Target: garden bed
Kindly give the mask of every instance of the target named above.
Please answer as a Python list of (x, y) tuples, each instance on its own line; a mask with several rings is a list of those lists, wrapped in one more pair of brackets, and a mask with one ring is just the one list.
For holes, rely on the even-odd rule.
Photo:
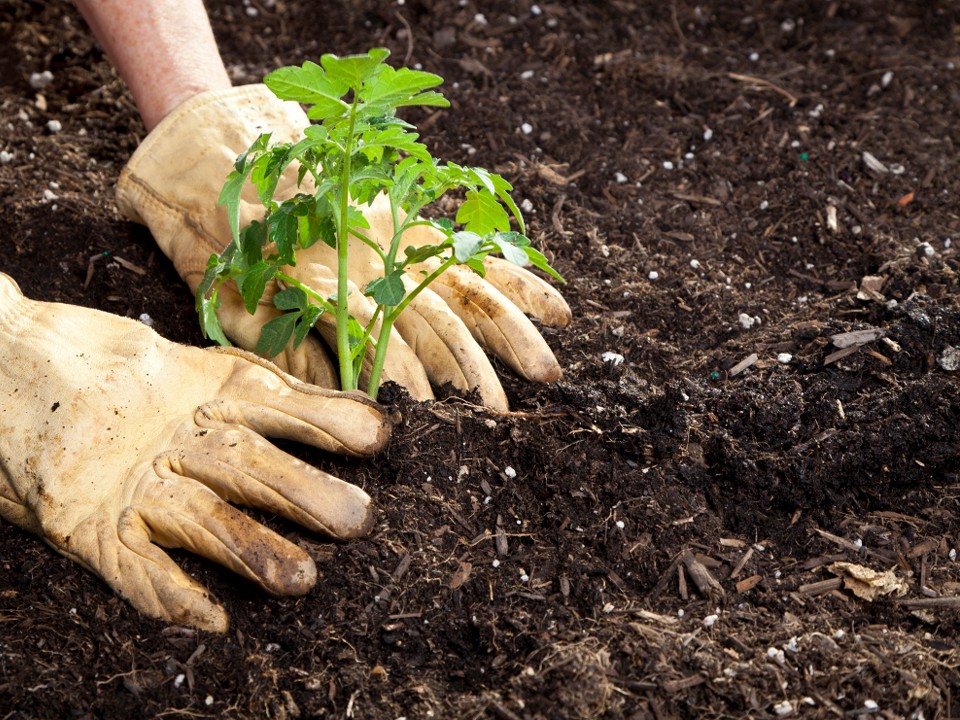
[[(441, 74), (453, 108), (415, 116), (435, 156), (500, 171), (532, 205), (530, 235), (569, 282), (562, 290), (575, 312), (570, 328), (542, 330), (565, 370), (561, 381), (545, 387), (522, 382), (497, 365), (513, 409), (496, 414), (456, 396), (417, 405), (389, 388), (384, 398), (403, 418), (387, 451), (372, 461), (351, 461), (284, 446), (367, 490), (380, 508), (377, 529), (368, 539), (336, 545), (270, 517), (256, 516), (313, 553), (322, 579), (304, 599), (273, 599), (235, 576), (180, 552), (175, 557), (223, 602), (233, 621), (228, 635), (207, 635), (140, 617), (99, 580), (10, 524), (0, 524), (0, 713), (4, 717), (468, 718), (951, 717), (960, 714), (958, 517), (960, 436), (958, 259), (960, 10), (952, 3), (822, 1), (534, 3), (439, 0), (241, 3), (207, 2), (228, 68), (236, 83), (255, 82), (277, 65), (385, 45), (394, 60)], [(145, 229), (120, 219), (112, 199), (117, 175), (144, 133), (130, 98), (70, 3), (12, 0), (0, 7), (0, 73), (0, 207), (5, 245), (3, 266), (30, 297), (84, 305), (149, 321), (168, 339), (203, 345), (191, 296)], [(53, 80), (38, 90), (30, 77), (47, 69)], [(863, 567), (886, 575), (857, 583)]]

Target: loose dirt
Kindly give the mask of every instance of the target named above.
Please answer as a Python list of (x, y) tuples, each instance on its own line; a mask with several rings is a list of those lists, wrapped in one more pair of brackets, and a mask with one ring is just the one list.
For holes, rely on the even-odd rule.
[[(383, 398), (404, 417), (387, 452), (372, 461), (352, 462), (289, 446), (290, 450), (366, 488), (379, 506), (378, 530), (368, 539), (338, 546), (270, 517), (257, 516), (313, 553), (323, 576), (315, 591), (300, 599), (273, 599), (226, 572), (180, 552), (175, 558), (223, 601), (233, 619), (230, 633), (217, 637), (141, 618), (95, 578), (20, 530), (0, 524), (0, 717), (9, 718), (230, 717), (463, 718), (955, 717), (960, 714), (958, 520), (960, 429), (958, 262), (960, 175), (960, 8), (957, 3), (831, 0), (557, 3), (458, 0), (215, 2), (207, 4), (234, 81), (255, 82), (275, 66), (386, 45), (396, 61), (442, 74), (452, 109), (411, 116), (438, 157), (497, 169), (532, 203), (531, 235), (569, 282), (563, 289), (576, 315), (571, 328), (543, 331), (564, 367), (563, 379), (547, 387), (522, 382), (498, 365), (513, 411), (498, 415), (456, 396), (418, 405), (391, 391)], [(69, 3), (7, 0), (0, 6), (0, 74), (0, 217), (4, 238), (3, 266), (30, 296), (151, 318), (158, 332), (175, 341), (203, 345), (189, 294), (146, 230), (121, 219), (112, 200), (116, 176), (144, 133), (128, 94)], [(38, 91), (29, 79), (46, 69), (54, 80)]]

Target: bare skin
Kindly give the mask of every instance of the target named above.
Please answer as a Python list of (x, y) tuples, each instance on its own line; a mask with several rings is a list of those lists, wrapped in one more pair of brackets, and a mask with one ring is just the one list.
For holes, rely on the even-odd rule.
[(185, 100), (204, 91), (229, 88), (231, 83), (218, 50), (202, 0), (151, 0), (147, 2), (131, 2), (127, 0), (75, 0), (76, 5), (131, 91), (147, 131), (152, 130), (163, 117)]

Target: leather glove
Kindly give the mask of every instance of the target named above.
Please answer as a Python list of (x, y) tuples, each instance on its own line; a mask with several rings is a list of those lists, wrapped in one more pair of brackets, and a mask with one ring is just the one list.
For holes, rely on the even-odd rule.
[(338, 539), (367, 534), (375, 519), (366, 493), (282, 452), (264, 439), (265, 435), (305, 442), (329, 451), (357, 456), (377, 452), (389, 437), (389, 425), (378, 406), (363, 393), (341, 393), (304, 384), (256, 356), (234, 348), (200, 349), (168, 342), (142, 323), (89, 309), (25, 299), (12, 279), (0, 272), (0, 393), (6, 400), (0, 407), (0, 516), (44, 538), (53, 548), (97, 574), (140, 611), (152, 616), (213, 631), (227, 629), (226, 611), (158, 547), (182, 548), (222, 564), (276, 595), (304, 595), (316, 581), (315, 563), (303, 550), (253, 520), (225, 501), (261, 508)]
[[(262, 84), (200, 94), (178, 107), (148, 135), (123, 171), (117, 187), (121, 212), (134, 221), (145, 223), (193, 291), (200, 284), (209, 254), (221, 251), (231, 238), (226, 211), (217, 205), (220, 190), (236, 159), (262, 132), (270, 132), (275, 143), (297, 139), (309, 122), (298, 104), (280, 101)], [(566, 325), (572, 314), (559, 292), (529, 272), (492, 259), (486, 281), (465, 268), (453, 268), (409, 305), (396, 324), (382, 378), (403, 384), (415, 399), (432, 397), (430, 386), (450, 382), (461, 390), (478, 390), (483, 401), (496, 409), (507, 409), (506, 397), (483, 348), (490, 350), (525, 378), (549, 383), (560, 376), (559, 364), (526, 313), (549, 325)], [(254, 348), (263, 323), (277, 313), (266, 295), (255, 317), (247, 314), (238, 293), (221, 291), (220, 319), (228, 336), (241, 347)], [(311, 382), (336, 387), (336, 375), (322, 344), (310, 337), (295, 350), (290, 346), (273, 360), (284, 369)], [(322, 292), (335, 282), (335, 264), (323, 242), (299, 253), (297, 266), (286, 271)], [(356, 241), (351, 246), (350, 280), (361, 289), (371, 277), (369, 263)], [(240, 214), (241, 225), (263, 216), (253, 186), (245, 188)], [(362, 321), (373, 313), (373, 304), (356, 289), (351, 295), (351, 312)], [(296, 193), (296, 167), (291, 167), (277, 189), (277, 200)], [(332, 318), (322, 317), (317, 329), (325, 338), (333, 338)], [(363, 209), (372, 222), (381, 222), (382, 208)], [(412, 245), (426, 228), (413, 228), (403, 245)]]

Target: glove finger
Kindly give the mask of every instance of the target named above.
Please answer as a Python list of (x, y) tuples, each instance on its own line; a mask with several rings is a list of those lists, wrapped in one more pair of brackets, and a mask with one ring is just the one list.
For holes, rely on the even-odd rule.
[[(141, 517), (130, 507), (121, 514), (116, 531), (120, 540), (102, 537), (114, 531), (98, 521), (95, 531), (100, 537), (90, 542), (69, 543), (81, 547), (97, 547), (96, 557), (75, 556), (83, 564), (94, 569), (112, 588), (142, 614), (171, 622), (190, 626), (213, 632), (225, 632), (228, 626), (228, 617), (224, 608), (213, 600), (209, 592), (187, 574), (160, 548), (150, 542), (150, 531)], [(114, 548), (116, 552), (106, 552), (107, 548)]]
[(256, 507), (285, 517), (309, 529), (340, 539), (359, 537), (370, 533), (375, 519), (369, 496), (360, 488), (338, 479), (282, 451), (245, 427), (224, 427), (192, 439), (188, 448), (178, 453), (172, 453), (160, 461), (178, 474), (200, 481), (225, 500), (249, 507)]
[(264, 436), (298, 441), (335, 453), (354, 456), (372, 455), (384, 447), (389, 438), (391, 425), (382, 408), (364, 393), (329, 390), (300, 382), (261, 358), (234, 348), (214, 348), (210, 352), (232, 362), (232, 367), (217, 399), (197, 407), (194, 420), (202, 427), (213, 428), (227, 424), (247, 427)]
[(162, 481), (152, 483), (135, 501), (134, 509), (145, 525), (151, 541), (168, 548), (181, 548), (213, 561), (250, 580), (274, 595), (301, 595), (307, 593), (316, 582), (316, 567), (313, 560), (305, 551), (252, 519), (220, 498), (211, 490), (199, 483), (186, 481), (161, 462), (155, 467)]
[[(386, 360), (381, 373), (381, 382), (393, 381), (406, 389), (414, 400), (426, 400), (434, 397), (426, 371), (414, 352), (404, 341), (398, 331), (391, 334)], [(290, 274), (311, 287), (322, 295), (329, 297), (336, 294), (336, 280), (331, 271), (324, 265), (313, 263), (301, 263), (296, 266), (287, 269)], [(364, 328), (374, 315), (375, 305), (363, 295), (355, 285), (351, 284), (351, 292), (348, 304), (350, 313)], [(330, 313), (324, 313), (315, 325), (315, 329), (335, 354), (337, 345), (335, 316)], [(363, 359), (360, 387), (367, 387), (374, 353), (370, 345)], [(372, 335), (379, 338), (379, 324)], [(340, 387), (338, 382), (334, 387)]]
[(534, 317), (543, 324), (552, 327), (566, 327), (572, 321), (572, 313), (570, 307), (559, 291), (548, 282), (526, 269), (501, 258), (490, 256), (483, 261), (486, 271), (485, 279), (498, 290), (523, 312)]
[[(468, 391), (477, 390), (484, 404), (496, 410), (508, 410), (508, 402), (504, 391), (488, 358), (472, 336), (462, 320), (454, 314), (437, 294), (428, 289), (421, 292), (397, 318), (395, 326), (423, 365), (431, 382), (438, 387), (448, 383), (461, 390)], [(408, 291), (415, 287), (414, 283), (406, 282)]]
[(561, 372), (558, 362), (547, 344), (531, 321), (499, 291), (474, 272), (464, 267), (454, 266), (441, 275), (431, 287), (461, 319), (478, 342), (496, 355), (516, 373), (529, 380), (541, 382), (552, 382), (559, 379)]

